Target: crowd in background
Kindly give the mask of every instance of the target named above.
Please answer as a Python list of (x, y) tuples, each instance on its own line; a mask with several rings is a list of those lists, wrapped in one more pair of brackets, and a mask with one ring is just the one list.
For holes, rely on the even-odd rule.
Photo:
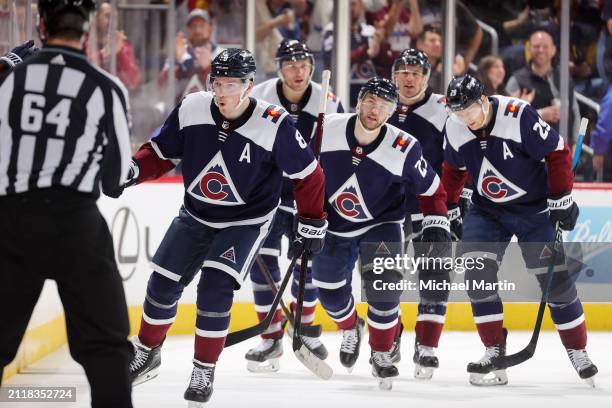
[[(244, 24), (245, 0), (177, 0), (175, 41), (169, 45), (165, 14), (159, 10), (113, 9), (108, 2), (100, 2), (86, 46), (87, 57), (105, 70), (111, 71), (111, 49), (116, 53), (116, 73), (130, 91), (134, 123), (134, 142), (139, 145), (161, 122), (174, 103), (188, 93), (204, 89), (212, 59), (225, 47), (244, 46)], [(456, 3), (456, 54), (453, 61), (453, 75), (477, 74), (486, 85), (486, 93), (509, 95), (531, 103), (545, 120), (558, 129), (560, 118), (560, 0), (461, 0)], [(351, 41), (349, 78), (351, 86), (349, 106), (354, 108), (359, 87), (374, 75), (390, 78), (392, 62), (404, 48), (417, 47), (427, 54), (433, 67), (429, 82), (434, 92), (446, 93), (442, 75), (444, 0), (350, 0)], [(612, 0), (571, 0), (569, 122), (567, 140), (571, 142), (576, 134), (580, 116), (589, 117), (591, 122), (590, 143), (594, 155), (583, 160), (580, 170), (583, 179), (591, 181), (599, 174), (612, 182), (612, 104)], [(278, 45), (283, 38), (304, 39), (314, 53), (316, 69), (312, 79), (319, 80), (321, 71), (331, 66), (334, 49), (333, 0), (255, 0), (256, 55), (259, 81), (277, 76), (274, 55)], [(11, 27), (15, 38), (26, 39), (25, 24), (5, 24), (9, 15), (9, 0), (0, 0), (0, 48), (7, 48)], [(602, 105), (600, 114), (576, 98), (576, 92)], [(117, 4), (164, 4), (168, 0), (117, 0)], [(175, 76), (175, 94), (169, 97), (164, 90), (170, 74)], [(25, 23), (25, 1), (20, 0), (13, 14)], [(492, 54), (494, 42), (490, 28), (497, 33), (498, 51)], [(116, 19), (117, 34), (111, 37), (111, 22)], [(174, 67), (169, 67), (168, 54), (174, 54)]]

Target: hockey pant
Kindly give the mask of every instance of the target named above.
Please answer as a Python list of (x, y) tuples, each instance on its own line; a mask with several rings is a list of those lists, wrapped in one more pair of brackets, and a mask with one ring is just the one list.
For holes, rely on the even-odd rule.
[(326, 236), (323, 251), (313, 259), (312, 272), (312, 282), (319, 290), (319, 299), (323, 307), (339, 329), (350, 329), (356, 326), (357, 320), (354, 298), (352, 294), (352, 280), (353, 270), (359, 256), (360, 259), (364, 293), (368, 301), (367, 319), (369, 332), (369, 343), (373, 351), (389, 351), (399, 329), (399, 303), (401, 291), (379, 291), (374, 288), (381, 283), (392, 283), (400, 280), (401, 276), (396, 270), (385, 270), (380, 273), (374, 272), (374, 257), (392, 257), (403, 254), (403, 233), (400, 223), (387, 223), (375, 227), (356, 237), (342, 237), (329, 232)]
[[(546, 213), (519, 216), (507, 213), (497, 216), (487, 213), (474, 205), (464, 220), (463, 240), (458, 251), (464, 259), (470, 258), (483, 260), (483, 268), (466, 268), (465, 280), (492, 283), (497, 282), (497, 272), (507, 246), (513, 235), (517, 237), (523, 258), (527, 267), (527, 272), (535, 275), (543, 291), (545, 284), (551, 253), (546, 256), (547, 248), (555, 239), (555, 230)], [(573, 280), (570, 276), (563, 256), (557, 256), (548, 304), (552, 319), (557, 329), (563, 344), (566, 348), (581, 349), (586, 347), (587, 334), (583, 309)], [(487, 346), (503, 343), (503, 304), (496, 290), (474, 290), (473, 286), (468, 286), (473, 315), (482, 342)]]
[(197, 309), (194, 358), (201, 362), (215, 364), (223, 349), (228, 331), (234, 290), (239, 289), (254, 260), (269, 230), (271, 221), (253, 225), (234, 226), (218, 229), (207, 226), (191, 217), (182, 207), (179, 214), (172, 222), (151, 262), (154, 271), (151, 275), (148, 284), (140, 330), (138, 335), (141, 342), (146, 346), (155, 347), (161, 345), (176, 316), (178, 302), (184, 289), (201, 269), (197, 292)]

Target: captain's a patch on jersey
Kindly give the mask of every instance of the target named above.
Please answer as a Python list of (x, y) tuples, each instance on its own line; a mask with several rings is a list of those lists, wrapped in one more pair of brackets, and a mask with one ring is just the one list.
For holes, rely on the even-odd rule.
[(241, 197), (231, 177), (221, 152), (218, 152), (194, 180), (188, 188), (187, 191), (191, 196), (198, 200), (212, 204), (229, 206), (240, 205), (245, 203)]
[(397, 149), (401, 151), (401, 152), (405, 152), (409, 146), (410, 142), (407, 135), (403, 133), (400, 133), (393, 142), (392, 147)]
[(522, 101), (512, 100), (512, 101), (508, 103), (505, 109), (504, 114), (506, 116), (512, 115), (515, 119), (518, 116), (520, 109), (523, 104), (523, 102)]
[(265, 118), (270, 119), (273, 123), (277, 123), (277, 122), (284, 112), (284, 110), (283, 109), (278, 107), (279, 106), (270, 105), (264, 112), (262, 116)]

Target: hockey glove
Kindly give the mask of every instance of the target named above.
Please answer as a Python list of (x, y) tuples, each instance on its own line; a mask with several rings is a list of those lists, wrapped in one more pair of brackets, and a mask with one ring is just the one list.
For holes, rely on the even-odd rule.
[(554, 196), (548, 199), (548, 206), (550, 214), (549, 217), (553, 223), (559, 222), (560, 228), (566, 231), (570, 231), (574, 229), (579, 213), (579, 209), (577, 204), (573, 200), (570, 192), (569, 194)]
[(461, 202), (457, 204), (447, 204), (448, 212), (448, 219), (450, 223), (450, 230), (451, 236), (453, 241), (457, 241), (461, 240), (462, 236), (463, 228), (463, 214), (461, 210)]
[(138, 183), (139, 169), (138, 164), (133, 159), (130, 163), (128, 171), (127, 179), (125, 183), (114, 190), (104, 193), (108, 196), (114, 198), (119, 198), (122, 194), (125, 188), (134, 185)]
[(34, 40), (30, 40), (25, 43), (16, 47), (10, 52), (1, 57), (0, 58), (0, 62), (6, 65), (9, 69), (13, 69), (16, 65), (20, 63), (27, 57), (37, 52), (38, 52), (38, 48), (34, 47)]
[(451, 247), (450, 243), (451, 239), (450, 230), (450, 223), (447, 217), (435, 215), (428, 215), (423, 219), (422, 226), (422, 232), (421, 241), (424, 243), (430, 243), (426, 255), (434, 258), (451, 256)]
[(296, 230), (296, 237), (293, 243), (293, 249), (292, 247), (293, 256), (300, 257), (304, 251), (308, 251), (312, 255), (317, 254), (321, 252), (328, 224), (326, 219), (310, 219), (299, 217)]

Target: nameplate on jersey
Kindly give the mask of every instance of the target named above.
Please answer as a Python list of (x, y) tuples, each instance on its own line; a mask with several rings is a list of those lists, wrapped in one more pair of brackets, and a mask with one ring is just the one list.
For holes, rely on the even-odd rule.
[(518, 116), (520, 109), (524, 102), (515, 100), (511, 100), (506, 106), (504, 113), (505, 117), (510, 115), (515, 118)]
[(194, 180), (187, 189), (188, 193), (194, 198), (207, 203), (219, 205), (232, 206), (246, 204), (240, 196), (233, 182), (223, 158), (222, 153), (219, 151)]
[(502, 203), (514, 200), (526, 194), (526, 191), (525, 191), (510, 181), (485, 158), (484, 157), (481, 167), (477, 185), (479, 194), (494, 202)]
[(410, 141), (408, 135), (404, 133), (400, 133), (393, 142), (392, 147), (401, 151), (401, 152), (405, 152), (409, 146), (410, 145)]
[(332, 206), (340, 216), (349, 221), (354, 222), (364, 222), (374, 219), (367, 208), (356, 176), (354, 173), (332, 196), (329, 201)]
[(271, 105), (265, 110), (262, 116), (267, 119), (271, 120), (273, 123), (277, 123), (279, 119), (285, 111), (283, 109), (278, 107), (278, 106)]

